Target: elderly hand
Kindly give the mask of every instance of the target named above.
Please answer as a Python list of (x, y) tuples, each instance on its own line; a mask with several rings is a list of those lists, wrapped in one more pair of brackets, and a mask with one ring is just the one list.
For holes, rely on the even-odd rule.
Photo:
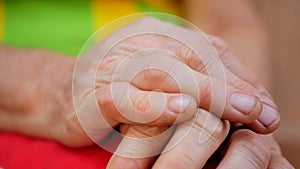
[[(227, 135), (229, 128), (228, 123), (218, 121), (218, 119), (213, 117), (211, 118), (208, 117), (213, 115), (204, 111), (199, 111), (199, 115), (195, 124), (192, 129), (177, 146), (163, 153), (158, 157), (136, 158), (128, 158), (115, 155), (112, 157), (107, 167), (111, 169), (129, 169), (168, 168), (180, 169), (184, 168), (195, 169), (202, 168), (206, 169), (223, 168), (237, 169), (241, 168), (262, 169), (279, 169), (277, 168), (291, 169), (295, 168), (282, 156), (281, 150), (278, 144), (271, 134), (267, 135), (261, 135), (247, 129), (238, 130), (234, 131), (232, 135)], [(120, 144), (118, 151), (124, 151), (121, 153), (125, 154), (125, 152), (129, 155), (130, 153), (145, 154), (143, 151), (149, 151), (149, 145), (153, 149), (163, 149), (164, 146), (152, 146), (155, 144), (139, 144), (132, 147), (131, 145), (125, 142)], [(162, 129), (161, 128), (134, 126), (126, 127), (129, 136), (134, 137), (146, 137), (153, 136), (155, 132), (160, 133)], [(192, 121), (189, 121), (179, 126), (170, 142), (172, 143), (180, 138), (187, 133)], [(199, 142), (199, 133), (205, 132), (205, 134), (200, 135), (205, 142)], [(215, 130), (211, 127), (213, 123), (219, 123), (218, 127)], [(204, 118), (208, 118), (211, 120), (205, 122)], [(227, 137), (226, 141), (223, 140)]]
[[(171, 166), (177, 168), (201, 168), (212, 154), (220, 145), (227, 135), (228, 129), (224, 123), (216, 120), (204, 123), (203, 118), (212, 116), (208, 113), (204, 111), (199, 111), (198, 116), (189, 121), (179, 125), (174, 134), (159, 141), (162, 144), (155, 144), (140, 142), (136, 142), (133, 144), (130, 139), (124, 138), (119, 147), (116, 155), (113, 156), (108, 166), (110, 168), (148, 168), (154, 164), (154, 168), (163, 168)], [(273, 103), (270, 99), (271, 98), (267, 92), (257, 80), (254, 75), (245, 69), (236, 59), (225, 43), (218, 39), (210, 36), (210, 39), (217, 50), (220, 58), (225, 67), (226, 75), (228, 84), (238, 89), (247, 89), (248, 85), (249, 85), (256, 90), (252, 93), (258, 93), (259, 97), (266, 101), (263, 106), (263, 112), (260, 117), (252, 123), (246, 125), (259, 132), (266, 133), (268, 130), (261, 124), (268, 123), (266, 119), (273, 115), (264, 112), (267, 109), (272, 109), (275, 107)], [(126, 125), (122, 125), (121, 128), (121, 132), (128, 136), (140, 138), (155, 136), (163, 131), (167, 130), (167, 128)], [(161, 155), (157, 161), (155, 157), (139, 158), (130, 158), (146, 155), (148, 150), (150, 152), (163, 151), (165, 144), (172, 144), (182, 137), (183, 139), (181, 143), (173, 149), (169, 150)], [(198, 143), (200, 131), (205, 131), (212, 137), (202, 144)], [(190, 62), (183, 60), (188, 65), (193, 65), (190, 67), (194, 68), (201, 64), (201, 62), (197, 62), (195, 58), (193, 59), (189, 58)], [(216, 130), (212, 130), (212, 124), (219, 124)], [(203, 73), (200, 65), (200, 69), (195, 69), (198, 73)], [(186, 135), (188, 128), (192, 128), (188, 135)], [(189, 56), (186, 48), (184, 51), (187, 55), (184, 56)], [(119, 154), (128, 155), (127, 157), (119, 156)], [(194, 119), (195, 125), (191, 124)], [(224, 113), (223, 117), (227, 117)], [(172, 140), (168, 143), (168, 139)]]
[[(210, 50), (212, 43), (199, 34), (199, 32), (180, 27), (151, 18), (144, 18), (118, 30), (90, 49), (83, 57), (78, 60), (74, 79), (75, 106), (81, 123), (87, 133), (94, 141), (98, 142), (106, 136), (111, 128), (123, 123), (127, 124), (151, 126), (171, 126), (177, 118), (176, 124), (185, 121), (195, 114), (197, 107), (209, 111), (213, 107), (211, 112), (233, 122), (244, 123), (254, 130), (261, 133), (268, 133), (277, 128), (279, 121), (279, 116), (274, 103), (268, 93), (247, 71), (240, 67), (225, 44), (215, 38), (211, 38), (219, 53), (219, 61), (212, 57), (214, 51)], [(220, 78), (220, 74), (216, 73), (211, 76), (211, 70), (218, 70), (217, 66), (224, 66), (225, 79)], [(177, 35), (182, 38), (185, 43), (168, 35)], [(97, 103), (92, 102), (96, 96)], [(218, 65), (220, 59), (223, 63)], [(244, 70), (240, 72), (235, 68)], [(250, 81), (244, 80), (246, 76)], [(189, 45), (193, 47), (192, 51)]]
[[(217, 158), (212, 157), (209, 161), (204, 168), (226, 168), (242, 168), (265, 169), (280, 169), (278, 168), (287, 169), (292, 169), (294, 168), (283, 156), (280, 148), (278, 144), (272, 135), (273, 134), (266, 135), (262, 135), (258, 134), (246, 129), (241, 129), (243, 130), (238, 130), (233, 133), (229, 138), (229, 142), (220, 147), (224, 150), (219, 151), (218, 155), (223, 157)], [(220, 163), (215, 163), (220, 160)]]
[[(131, 125), (158, 126), (168, 127), (175, 122), (179, 123), (193, 118), (198, 108), (209, 111), (211, 106), (215, 108), (212, 113), (234, 122), (244, 123), (257, 132), (268, 133), (276, 129), (279, 123), (279, 116), (273, 102), (268, 94), (255, 79), (249, 76), (248, 72), (237, 70), (235, 66), (239, 67), (225, 45), (218, 40), (211, 38), (215, 46), (218, 50), (220, 59), (223, 63), (226, 80), (215, 76), (208, 76), (209, 70), (214, 70), (216, 65), (211, 59), (210, 51), (206, 50), (212, 46), (208, 40), (200, 39), (198, 32), (183, 28), (151, 18), (145, 18), (123, 28), (117, 31), (88, 51), (82, 61), (77, 62), (73, 82), (74, 96), (72, 100), (71, 80), (74, 64), (74, 59), (66, 58), (60, 55), (44, 51), (1, 49), (1, 62), (2, 73), (8, 72), (1, 80), (1, 99), (0, 128), (56, 140), (68, 146), (84, 146), (93, 144), (90, 135), (94, 136), (94, 141), (99, 141), (106, 137), (113, 127), (123, 123)], [(111, 48), (111, 43), (135, 31), (135, 28), (171, 33), (184, 37), (186, 44), (167, 36), (156, 34), (141, 34), (128, 37), (119, 42), (106, 53), (104, 49)], [(94, 57), (99, 55), (104, 56), (101, 62)], [(196, 46), (193, 51), (188, 45)], [(2, 98), (9, 98), (13, 101), (8, 101)], [(23, 55), (29, 55), (25, 59)], [(201, 55), (200, 59), (196, 53)], [(18, 76), (22, 78), (12, 78)], [(246, 76), (249, 80), (244, 80)], [(222, 95), (212, 95), (217, 93)]]

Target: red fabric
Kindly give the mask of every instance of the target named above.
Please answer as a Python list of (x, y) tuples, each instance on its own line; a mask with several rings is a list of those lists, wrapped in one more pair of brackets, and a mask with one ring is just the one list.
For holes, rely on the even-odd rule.
[(65, 147), (53, 141), (44, 140), (13, 133), (8, 133), (0, 132), (0, 167), (7, 169), (65, 169), (69, 168), (76, 169), (100, 169), (105, 168), (108, 161), (112, 154), (104, 150), (97, 146), (90, 147), (86, 148), (74, 149)]

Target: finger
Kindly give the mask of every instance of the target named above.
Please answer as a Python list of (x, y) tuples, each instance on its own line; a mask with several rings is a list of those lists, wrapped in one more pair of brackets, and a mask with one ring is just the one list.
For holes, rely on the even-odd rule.
[[(270, 105), (261, 103), (261, 98), (258, 98), (259, 94), (254, 86), (229, 71), (226, 67), (224, 68), (228, 81), (227, 82), (206, 76), (198, 72), (191, 69), (174, 58), (175, 56), (159, 51), (149, 53), (150, 52), (140, 53), (138, 63), (145, 61), (152, 67), (156, 67), (158, 69), (145, 69), (133, 79), (132, 83), (140, 88), (147, 90), (158, 88), (164, 91), (170, 92), (174, 92), (174, 91), (186, 93), (200, 99), (200, 107), (210, 111), (220, 116), (221, 116), (220, 112), (215, 112), (214, 110), (210, 109), (213, 102), (213, 109), (220, 109), (225, 100), (229, 100), (225, 103), (223, 118), (234, 122), (249, 123), (254, 122), (259, 117), (258, 121), (262, 124), (252, 128), (258, 132), (263, 131), (263, 133), (267, 133), (276, 129), (279, 124), (279, 116), (277, 111)], [(173, 41), (167, 48), (175, 53), (176, 55), (188, 65), (199, 71), (199, 69), (203, 69), (201, 65), (202, 61), (197, 57), (195, 55), (191, 49), (184, 45), (178, 45), (183, 43), (178, 43), (176, 49)], [(211, 67), (218, 66), (213, 61), (206, 61), (206, 64)], [(212, 95), (215, 95), (216, 91), (218, 92), (218, 97), (212, 98)], [(225, 93), (225, 89), (228, 96), (220, 96), (220, 94)], [(143, 54), (151, 58), (151, 62), (148, 58), (143, 58)], [(199, 63), (199, 66), (193, 65), (194, 63)], [(194, 92), (197, 85), (198, 92)], [(227, 84), (228, 88), (224, 88)], [(199, 93), (199, 95), (195, 95), (195, 93)]]
[(281, 168), (288, 169), (295, 169), (289, 162), (288, 160), (281, 155), (280, 156), (276, 155), (272, 156), (274, 155), (272, 155), (270, 163), (268, 167), (268, 169), (277, 169)]
[(229, 123), (225, 121), (221, 121), (214, 115), (203, 110), (201, 110), (194, 119), (192, 119), (184, 123), (179, 125), (170, 141), (152, 168), (172, 168), (177, 169), (187, 168), (191, 169), (195, 168), (202, 168), (210, 157), (220, 145), (223, 141), (227, 135), (229, 130)]
[(209, 38), (217, 51), (218, 52), (223, 64), (234, 74), (238, 77), (248, 82), (254, 86), (258, 91), (260, 95), (260, 98), (265, 102), (275, 108), (277, 108), (277, 107), (270, 93), (263, 86), (259, 81), (257, 77), (258, 76), (253, 75), (255, 74), (249, 70), (238, 61), (237, 57), (235, 57), (233, 53), (225, 42), (224, 42), (219, 38), (213, 36), (209, 36)]
[[(159, 89), (168, 92), (184, 93), (193, 96), (198, 100), (202, 100), (199, 106), (220, 116), (224, 105), (224, 101), (226, 100), (223, 117), (234, 122), (249, 123), (253, 122), (262, 113), (260, 120), (267, 131), (269, 126), (277, 120), (277, 112), (270, 107), (262, 108), (262, 103), (255, 97), (250, 95), (258, 95), (256, 90), (244, 81), (238, 78), (233, 84), (238, 84), (239, 87), (243, 85), (242, 91), (248, 93), (248, 97), (244, 95), (245, 93), (239, 92), (235, 97), (231, 97), (235, 92), (229, 92), (225, 87), (225, 79), (220, 83), (217, 77), (222, 77), (223, 72), (221, 68), (223, 66), (217, 54), (206, 36), (196, 31), (190, 30), (161, 22), (157, 20), (148, 18), (137, 22), (139, 24), (143, 23), (150, 27), (142, 27), (147, 30), (149, 28), (153, 29), (151, 32), (162, 34), (173, 38), (168, 38), (156, 34), (149, 37), (154, 37), (154, 44), (153, 39), (149, 40), (146, 37), (150, 35), (138, 35), (127, 38), (128, 44), (125, 48), (121, 44), (116, 46), (116, 50), (112, 53), (117, 56), (120, 54), (117, 50), (135, 51), (134, 53), (122, 60), (121, 64), (116, 66), (117, 68), (115, 75), (114, 80), (119, 81), (126, 81), (144, 90), (150, 90)], [(197, 60), (202, 62), (210, 76), (206, 77), (196, 75), (184, 64), (178, 61), (178, 57), (191, 67), (196, 66)], [(155, 28), (147, 23), (148, 20), (161, 26)], [(211, 77), (215, 77), (212, 83), (208, 83)], [(214, 108), (210, 109), (211, 103), (215, 104)], [(201, 79), (195, 83), (195, 77)], [(123, 28), (126, 30), (133, 27), (131, 26)], [(223, 90), (217, 92), (214, 88)], [(229, 105), (231, 100), (234, 105)], [(127, 49), (128, 45), (133, 47)], [(235, 90), (240, 89), (233, 86)], [(213, 90), (209, 89), (213, 86)], [(215, 93), (219, 93), (217, 97)], [(227, 93), (226, 97), (223, 93)], [(179, 41), (174, 39), (181, 39)]]
[[(258, 86), (262, 86), (258, 81), (252, 72), (248, 71), (237, 59), (226, 43), (216, 37), (208, 35), (208, 39), (205, 35), (205, 38), (202, 37), (202, 44), (199, 40), (194, 42), (190, 40), (188, 44), (184, 44), (181, 42), (176, 41), (172, 39), (167, 44), (167, 49), (171, 51), (182, 61), (194, 70), (198, 72), (203, 73), (212, 77), (217, 78), (221, 75), (212, 71), (214, 69), (218, 69), (217, 66), (225, 66), (222, 71), (225, 71), (227, 83), (239, 89), (247, 91), (252, 90)], [(189, 34), (193, 35), (193, 37), (200, 37), (198, 32), (190, 30)], [(193, 43), (198, 43), (199, 50), (191, 49), (190, 44), (195, 44)], [(221, 60), (221, 64), (217, 63)]]
[(249, 130), (242, 129), (244, 130), (239, 130), (234, 133), (231, 137), (229, 142), (229, 146), (224, 157), (218, 167), (219, 168), (243, 168), (248, 169), (246, 168), (257, 169), (266, 169), (268, 166), (270, 159), (271, 155), (269, 147), (259, 135)]
[[(125, 136), (114, 154), (111, 158), (106, 168), (112, 169), (116, 169), (120, 168), (125, 169), (146, 169), (151, 168), (157, 156), (161, 151), (172, 135), (174, 130), (174, 128), (169, 129), (165, 127), (150, 127), (146, 126), (126, 125), (122, 125), (121, 131)], [(154, 137), (162, 133), (161, 137)], [(131, 139), (127, 137), (135, 138), (136, 139)], [(141, 140), (144, 138), (148, 138), (149, 139)]]
[[(269, 126), (277, 119), (277, 112), (269, 107), (263, 109), (261, 101), (257, 101), (256, 90), (249, 88), (251, 87), (244, 88), (238, 92), (230, 91), (224, 89), (227, 84), (224, 80), (220, 82), (218, 79), (210, 79), (212, 77), (218, 77), (222, 75), (222, 71), (219, 71), (219, 67), (222, 67), (218, 58), (209, 56), (213, 55), (213, 51), (208, 40), (203, 40), (204, 36), (199, 33), (182, 28), (174, 28), (178, 33), (171, 35), (180, 35), (181, 40), (193, 48), (197, 54), (203, 55), (201, 59), (206, 67), (211, 76), (207, 77), (200, 76), (191, 71), (188, 66), (185, 65), (180, 62), (170, 53), (158, 49), (154, 50), (147, 48), (148, 41), (145, 42), (144, 47), (139, 40), (139, 50), (129, 57), (124, 60), (121, 65), (117, 65), (118, 69), (114, 80), (119, 81), (129, 81), (134, 85), (144, 90), (150, 90), (159, 89), (168, 92), (181, 92), (193, 96), (198, 100), (201, 100), (200, 107), (205, 109), (234, 122), (249, 123), (253, 122), (258, 116), (260, 114), (262, 114), (260, 121), (262, 122), (267, 131)], [(239, 84), (244, 84), (239, 86), (252, 86), (243, 81), (238, 79)], [(162, 26), (162, 33), (174, 27)], [(155, 48), (165, 48), (159, 45), (157, 45), (151, 46)], [(169, 39), (161, 36), (161, 41), (165, 42), (164, 39)], [(222, 109), (226, 100), (224, 114)], [(217, 106), (211, 109), (211, 103)], [(195, 77), (200, 78), (195, 82)], [(233, 89), (238, 90), (233, 85)], [(188, 55), (193, 52), (185, 53)], [(207, 83), (211, 80), (213, 83)], [(189, 37), (185, 35), (189, 33)], [(214, 90), (210, 90), (212, 86)], [(190, 41), (192, 36), (193, 41)], [(222, 90), (220, 91), (216, 92), (216, 90)], [(130, 44), (134, 46), (135, 44)]]
[[(239, 89), (227, 84), (223, 81), (216, 79), (204, 77), (199, 74), (195, 73), (198, 85), (199, 91), (200, 102), (199, 103), (200, 107), (213, 113), (218, 116), (236, 123), (240, 123), (247, 124), (254, 122), (259, 116), (262, 112), (263, 108), (263, 105), (259, 98), (255, 95), (253, 89), (249, 88), (249, 90), (243, 90)], [(267, 127), (270, 124), (266, 124)]]
[[(262, 99), (261, 98), (260, 94), (259, 93), (254, 95), (257, 97), (261, 103), (261, 111), (259, 115), (260, 116), (255, 117), (258, 118), (252, 123), (245, 124), (254, 131), (261, 133), (270, 133), (274, 131), (274, 130), (278, 128), (280, 120), (280, 114), (276, 108), (275, 108), (271, 105), (267, 103)], [(238, 80), (235, 79), (238, 77), (232, 76), (231, 76), (228, 81), (229, 84), (231, 80), (232, 82), (233, 80), (236, 84), (235, 87), (243, 91), (245, 91), (244, 90), (246, 86), (242, 87), (244, 86), (241, 84), (240, 85)]]
[(269, 164), (268, 169), (276, 169), (281, 168), (290, 169), (294, 169), (294, 168), (289, 162), (286, 158), (283, 157), (279, 144), (276, 141), (272, 135), (273, 134), (269, 134), (267, 135), (261, 135), (262, 138), (267, 142), (270, 147), (271, 154), (271, 158)]
[(261, 116), (263, 115), (260, 115), (260, 117), (252, 123), (248, 124), (243, 124), (247, 127), (245, 128), (248, 128), (258, 133), (265, 134), (271, 133), (271, 132), (275, 131), (278, 127), (280, 123), (280, 115), (278, 112), (277, 118), (273, 121), (272, 122), (268, 121), (268, 117), (266, 117), (266, 121), (264, 121), (269, 123), (269, 125), (268, 126), (264, 125), (261, 121), (262, 117)]
[(272, 155), (271, 158), (270, 163), (268, 167), (268, 169), (277, 169), (281, 168), (288, 169), (295, 169), (289, 162), (288, 160), (281, 155)]
[[(255, 121), (261, 112), (262, 105), (259, 99), (251, 93), (255, 93), (255, 88), (248, 88), (246, 92), (226, 84), (224, 81), (210, 77), (195, 71), (173, 57), (168, 58), (162, 57), (160, 53), (145, 51), (139, 54), (139, 57), (132, 60), (126, 60), (129, 62), (122, 65), (136, 65), (135, 62), (140, 64), (144, 61), (147, 61), (147, 67), (139, 68), (140, 72), (132, 79), (131, 83), (137, 87), (144, 90), (150, 90), (159, 89), (166, 92), (184, 93), (195, 97), (201, 108), (208, 110), (217, 115), (234, 122), (249, 123)], [(126, 75), (118, 73), (114, 80), (121, 81), (130, 81), (128, 74), (136, 74), (137, 70), (135, 69), (140, 66), (135, 66), (132, 68), (125, 66), (124, 68), (120, 68), (119, 72), (126, 72)], [(148, 58), (143, 58), (144, 54)]]
[(137, 88), (127, 83), (123, 82), (113, 83), (103, 88), (98, 89), (96, 94), (99, 106), (105, 118), (109, 121), (112, 126), (114, 126), (120, 123), (133, 124), (140, 124), (152, 126), (169, 126), (175, 123), (179, 123), (187, 120), (195, 114), (197, 110), (197, 104), (193, 97), (191, 97), (188, 95), (177, 93), (165, 93), (158, 91), (144, 91)]
[[(210, 111), (216, 115), (225, 119), (235, 122), (246, 123), (246, 124), (254, 122), (262, 112), (263, 106), (260, 100), (254, 95), (255, 91), (254, 89), (248, 88), (250, 90), (242, 90), (238, 89), (226, 84), (224, 81), (212, 78), (209, 77), (194, 71), (193, 70), (194, 76), (198, 87), (198, 92), (187, 91), (186, 93), (195, 97), (200, 98), (198, 103), (200, 107), (208, 111)], [(272, 123), (265, 123), (266, 127)], [(182, 74), (182, 79), (184, 78), (184, 74)], [(183, 94), (186, 91), (183, 89)], [(185, 79), (181, 81), (186, 81)]]
[(257, 132), (264, 133), (269, 133), (275, 130), (279, 126), (280, 116), (275, 103), (272, 97), (266, 89), (262, 85), (253, 73), (247, 69), (239, 62), (225, 42), (218, 38), (217, 37), (209, 36), (209, 38), (219, 54), (223, 64), (229, 69), (226, 73), (228, 78), (228, 83), (238, 88), (244, 85), (239, 81), (245, 81), (254, 86), (258, 94), (257, 95), (263, 104), (263, 107), (261, 115), (258, 118), (253, 124), (247, 126)]
[(155, 157), (141, 158), (132, 158), (124, 157), (116, 155), (113, 155), (109, 161), (106, 168), (109, 169), (146, 169), (151, 168), (153, 161), (154, 163)]
[(208, 37), (214, 47), (218, 53), (219, 56), (222, 61), (222, 62), (232, 73), (236, 75), (240, 78), (246, 81), (247, 81), (253, 85), (260, 85), (257, 78), (254, 74), (254, 73), (250, 71), (242, 65), (236, 56), (234, 56), (234, 54), (228, 45), (221, 39), (217, 37), (208, 35)]
[(100, 87), (89, 93), (84, 95), (84, 100), (76, 100), (78, 107), (76, 107), (76, 116), (71, 116), (68, 118), (78, 118), (79, 126), (83, 127), (84, 130), (83, 134), (87, 133), (87, 135), (97, 142), (103, 139), (112, 129), (120, 123), (145, 125), (154, 126), (170, 126), (174, 123), (179, 123), (189, 119), (197, 112), (197, 105), (193, 97), (179, 93), (165, 93), (157, 91), (142, 91), (128, 83), (120, 82), (118, 83), (112, 83), (103, 87)]
[[(208, 36), (217, 51), (220, 58), (222, 62), (226, 67), (224, 67), (224, 71), (226, 76), (227, 83), (237, 89), (251, 93), (258, 97), (262, 103), (262, 110), (260, 115), (256, 121), (252, 124), (247, 126), (253, 130), (257, 132), (264, 133), (269, 133), (275, 130), (279, 125), (280, 117), (276, 105), (273, 100), (271, 96), (265, 88), (259, 82), (255, 75), (244, 67), (240, 63), (226, 44), (218, 38), (212, 36)], [(207, 65), (215, 65), (212, 63), (206, 63), (206, 65), (202, 62), (201, 58), (197, 57), (195, 53), (190, 49), (186, 46), (181, 43), (177, 43), (177, 46), (172, 43), (170, 48), (174, 51), (176, 51), (176, 55), (185, 63), (191, 67), (195, 70), (202, 73), (208, 74), (206, 69)], [(230, 117), (226, 117), (226, 112), (223, 117), (232, 120)], [(200, 54), (205, 55), (203, 52)], [(200, 48), (204, 48), (202, 45)], [(245, 121), (241, 122), (245, 124)], [(210, 43), (206, 45), (211, 45)]]

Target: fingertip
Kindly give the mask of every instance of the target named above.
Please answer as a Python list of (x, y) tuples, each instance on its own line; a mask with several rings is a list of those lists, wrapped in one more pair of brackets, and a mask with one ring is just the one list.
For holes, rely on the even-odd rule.
[(181, 114), (182, 113), (186, 112), (186, 110), (190, 107), (192, 99), (192, 98), (187, 95), (179, 95), (177, 96), (171, 96), (168, 100), (168, 106), (167, 106), (169, 110), (175, 113)]
[[(171, 110), (178, 115), (176, 120), (175, 123), (180, 123), (185, 121), (191, 118), (197, 113), (198, 107), (197, 102), (194, 97), (190, 96), (191, 95), (180, 94), (180, 95), (175, 97), (171, 97), (168, 102), (168, 106), (170, 110)], [(178, 100), (174, 101), (174, 98)]]
[(275, 121), (274, 120), (272, 124), (267, 127), (269, 132), (270, 133), (274, 131), (279, 127), (280, 123), (280, 114), (278, 111), (278, 115), (277, 113), (278, 117)]
[[(273, 132), (279, 127), (280, 123), (280, 115), (277, 111), (277, 119), (276, 119), (271, 123), (268, 125), (267, 126), (262, 124), (263, 127), (260, 128), (262, 128), (261, 132), (262, 130), (261, 134), (268, 134)], [(261, 123), (260, 121), (259, 123)]]
[(279, 114), (276, 108), (273, 107), (267, 104), (263, 103), (263, 108), (262, 108), (260, 116), (258, 118), (259, 122), (267, 128), (268, 128), (278, 125), (280, 119)]
[[(280, 122), (280, 116), (279, 112), (275, 109), (274, 108), (270, 108), (269, 105), (263, 104), (262, 112), (261, 113), (259, 117), (252, 123), (246, 125), (248, 128), (258, 133), (263, 134), (267, 134), (271, 133), (276, 130), (279, 126)], [(269, 109), (273, 109), (274, 110), (269, 110)], [(268, 108), (265, 108), (266, 107)]]
[(222, 118), (235, 122), (244, 124), (254, 131), (265, 134), (269, 133), (275, 130), (279, 126), (280, 118), (278, 111), (276, 108), (262, 100), (258, 97), (254, 95), (237, 92), (232, 92), (230, 96), (230, 100), (229, 107), (225, 107), (225, 112)]
[(252, 123), (244, 125), (249, 129), (257, 133), (264, 134), (268, 134), (273, 132), (278, 128), (280, 123), (280, 119), (278, 117), (278, 119), (274, 121), (271, 125), (267, 126), (263, 125), (259, 120), (256, 120)]
[(186, 121), (192, 118), (197, 112), (198, 106), (196, 100), (192, 97), (188, 95), (182, 94), (176, 94), (172, 93), (167, 95), (168, 100), (167, 103), (166, 107), (163, 113), (156, 119), (150, 123), (148, 124), (151, 126), (170, 126), (172, 125), (181, 123)]
[(122, 157), (114, 155), (113, 155), (109, 161), (107, 165), (107, 169), (139, 169), (141, 168), (137, 162), (133, 159)]
[(238, 92), (232, 92), (231, 96), (230, 94), (228, 100), (225, 104), (224, 112), (221, 117), (232, 122), (245, 124), (249, 124), (254, 122), (259, 116), (261, 114), (262, 108), (262, 103), (259, 98), (253, 95), (246, 94)]

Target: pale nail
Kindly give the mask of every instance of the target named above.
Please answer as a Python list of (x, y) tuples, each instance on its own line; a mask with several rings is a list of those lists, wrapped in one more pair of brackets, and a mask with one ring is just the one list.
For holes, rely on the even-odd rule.
[(169, 110), (170, 110), (175, 113), (181, 113), (185, 112), (185, 111), (189, 105), (191, 101), (191, 98), (187, 96), (176, 96), (178, 97), (173, 97), (169, 100), (168, 105)]
[(275, 120), (277, 120), (278, 117), (277, 110), (266, 104), (263, 104), (262, 112), (259, 117), (258, 119), (263, 125), (268, 126), (272, 124)]
[(237, 110), (245, 115), (248, 115), (253, 109), (257, 103), (257, 98), (254, 96), (244, 94), (240, 93), (235, 93), (231, 95), (230, 100), (231, 105)]

